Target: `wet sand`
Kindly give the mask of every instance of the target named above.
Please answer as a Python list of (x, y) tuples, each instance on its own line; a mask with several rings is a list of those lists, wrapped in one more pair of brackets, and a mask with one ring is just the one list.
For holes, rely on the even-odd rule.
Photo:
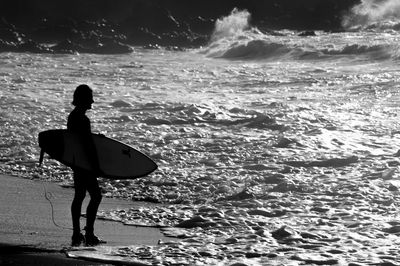
[[(12, 176), (0, 175), (2, 185), (0, 189), (0, 265), (96, 265), (96, 263), (67, 258), (63, 251), (70, 249), (70, 239), (72, 232), (67, 228), (71, 228), (70, 205), (73, 195), (73, 190), (61, 187), (57, 184), (39, 181), (35, 181)], [(129, 226), (125, 226), (119, 223), (101, 220), (97, 220), (95, 227), (96, 233), (108, 242), (106, 246), (125, 246), (135, 244), (156, 245), (158, 241), (167, 239), (158, 229)], [(103, 202), (100, 206), (101, 210), (124, 208), (138, 206), (138, 203), (107, 198), (103, 198)], [(54, 207), (54, 218), (56, 223), (64, 228), (56, 227), (52, 220), (50, 204), (45, 197), (46, 190)], [(83, 207), (88, 204), (86, 198)], [(85, 222), (83, 217), (82, 224)]]

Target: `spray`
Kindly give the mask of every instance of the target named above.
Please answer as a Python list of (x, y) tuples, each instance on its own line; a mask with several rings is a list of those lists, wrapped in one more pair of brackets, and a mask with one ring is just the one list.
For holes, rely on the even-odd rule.
[(251, 15), (247, 10), (239, 10), (235, 7), (231, 12), (229, 16), (224, 17), (217, 20), (215, 24), (215, 28), (211, 38), (212, 43), (213, 42), (223, 38), (235, 36), (242, 33), (250, 27), (249, 22)]
[(397, 21), (400, 20), (400, 0), (363, 0), (360, 4), (355, 6), (351, 9), (350, 14), (344, 17), (343, 22), (343, 26), (348, 29), (356, 27), (364, 27), (374, 23), (378, 23), (393, 20)]

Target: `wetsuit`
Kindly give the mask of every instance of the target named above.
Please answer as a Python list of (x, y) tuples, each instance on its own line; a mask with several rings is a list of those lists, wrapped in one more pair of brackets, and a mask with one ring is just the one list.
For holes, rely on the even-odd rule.
[[(90, 196), (90, 201), (87, 207), (87, 219), (86, 232), (93, 232), (94, 223), (96, 218), (98, 208), (102, 197), (100, 188), (95, 174), (91, 172), (76, 168), (73, 168), (73, 176), (75, 193), (71, 208), (74, 233), (80, 232), (80, 220), (82, 203), (86, 195), (86, 190)], [(89, 118), (82, 111), (76, 108), (68, 115), (67, 129), (72, 132), (80, 135), (82, 142), (86, 145), (85, 149), (95, 168), (98, 167), (97, 154), (95, 150), (93, 141), (91, 137), (91, 126)]]

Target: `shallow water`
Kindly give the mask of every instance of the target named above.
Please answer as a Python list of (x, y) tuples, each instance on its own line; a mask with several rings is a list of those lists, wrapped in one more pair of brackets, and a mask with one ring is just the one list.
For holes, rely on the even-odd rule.
[[(391, 34), (389, 39), (370, 32), (360, 37), (359, 33), (303, 38), (292, 35), (268, 37), (250, 32), (243, 38), (215, 43), (202, 49), (183, 52), (135, 49), (132, 54), (117, 56), (93, 55), (49, 55), (6, 53), (0, 54), (1, 111), (0, 172), (31, 178), (50, 179), (71, 185), (71, 171), (48, 158), (42, 168), (37, 167), (38, 156), (37, 135), (40, 131), (55, 128), (65, 128), (74, 89), (78, 84), (87, 83), (95, 89), (95, 104), (88, 114), (92, 121), (92, 130), (127, 143), (146, 153), (158, 163), (160, 169), (148, 177), (130, 181), (101, 180), (106, 195), (130, 199), (169, 203), (158, 208), (137, 210), (119, 210), (99, 215), (129, 224), (160, 226), (179, 226), (166, 230), (166, 234), (183, 237), (179, 244), (163, 243), (152, 252), (155, 257), (156, 249), (180, 252), (187, 255), (177, 256), (184, 263), (226, 263), (247, 258), (264, 265), (269, 257), (292, 266), (308, 261), (353, 262), (357, 263), (399, 261), (393, 249), (398, 241), (398, 157), (394, 156), (400, 148), (398, 115), (400, 72), (396, 55), (397, 35)], [(285, 51), (274, 57), (265, 56), (266, 43), (285, 43)], [(255, 38), (262, 43), (243, 55), (244, 43), (254, 43)], [(208, 251), (194, 254), (192, 249), (200, 245)], [(139, 254), (131, 248), (112, 252)], [(336, 52), (326, 53), (329, 39)], [(313, 55), (306, 57), (304, 51), (311, 49)], [(164, 258), (159, 263), (168, 264)]]

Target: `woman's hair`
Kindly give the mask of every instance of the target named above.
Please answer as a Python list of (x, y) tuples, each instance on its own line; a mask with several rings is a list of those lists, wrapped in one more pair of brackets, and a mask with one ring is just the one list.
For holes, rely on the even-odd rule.
[(78, 106), (84, 104), (93, 103), (93, 91), (89, 86), (85, 84), (80, 84), (75, 90), (73, 95), (73, 99), (72, 103), (74, 106)]

